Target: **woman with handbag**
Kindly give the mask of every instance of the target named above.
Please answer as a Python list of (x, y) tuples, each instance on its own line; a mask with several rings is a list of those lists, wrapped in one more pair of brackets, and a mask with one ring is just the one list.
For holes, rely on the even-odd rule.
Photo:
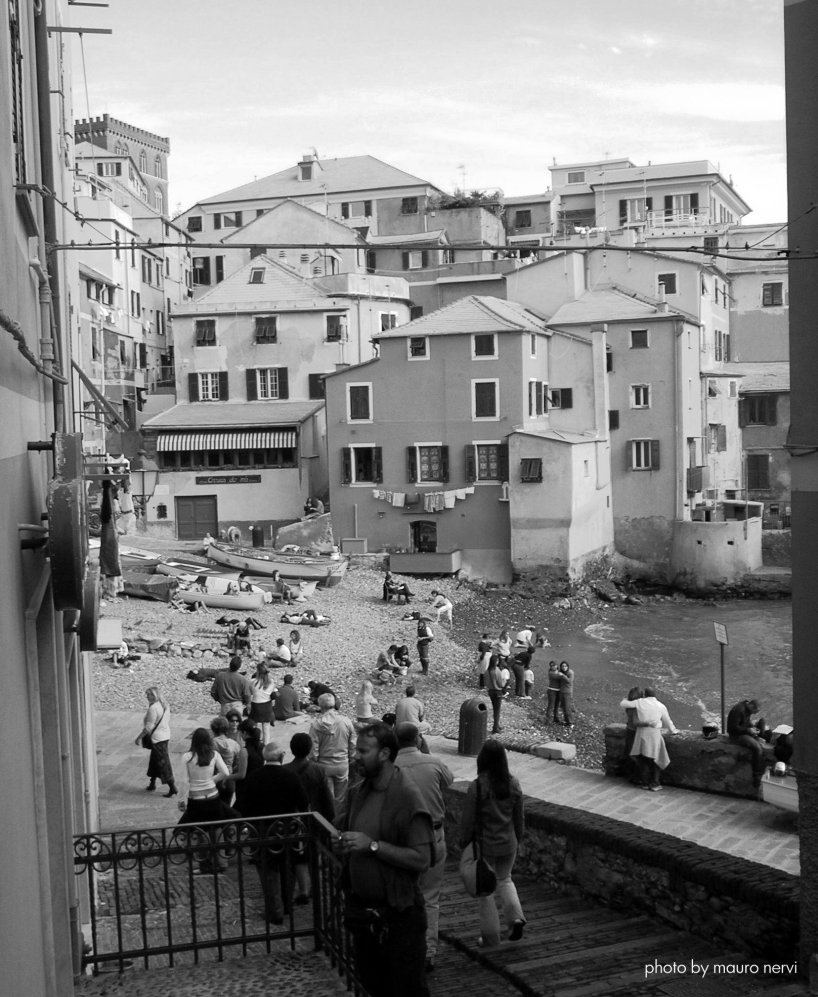
[(479, 898), (481, 944), (485, 947), (499, 945), (501, 932), (496, 897), (502, 902), (504, 918), (511, 942), (521, 939), (526, 922), (511, 874), (524, 829), (523, 795), (519, 781), (509, 771), (505, 748), (496, 740), (490, 739), (484, 743), (477, 757), (477, 779), (470, 784), (464, 804), (459, 842), (464, 850), (471, 848), (474, 853), (479, 852), (492, 868), (496, 877), (495, 890)]
[(149, 706), (144, 718), (142, 730), (135, 740), (136, 744), (150, 750), (147, 773), (149, 781), (146, 791), (155, 791), (157, 778), (168, 787), (168, 792), (164, 794), (167, 798), (177, 795), (178, 790), (175, 784), (168, 748), (170, 736), (170, 710), (156, 686), (146, 688), (146, 696)]

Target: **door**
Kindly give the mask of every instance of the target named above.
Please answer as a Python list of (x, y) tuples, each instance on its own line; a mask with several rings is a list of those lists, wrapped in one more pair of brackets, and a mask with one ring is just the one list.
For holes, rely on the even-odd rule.
[(216, 496), (194, 496), (190, 497), (176, 497), (175, 502), (176, 506), (177, 540), (200, 540), (208, 533), (215, 537), (218, 533), (218, 516)]
[(413, 551), (417, 553), (435, 553), (437, 550), (437, 524), (433, 521), (416, 521), (411, 524), (412, 546)]

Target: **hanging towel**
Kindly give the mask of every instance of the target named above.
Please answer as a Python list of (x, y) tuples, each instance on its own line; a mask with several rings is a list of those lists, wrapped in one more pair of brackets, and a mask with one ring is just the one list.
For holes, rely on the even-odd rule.
[(461, 500), (465, 500), (467, 496), (467, 492), (466, 489), (458, 489), (454, 492), (456, 499)]
[(444, 492), (443, 495), (444, 508), (449, 509), (454, 508), (456, 499), (454, 491)]
[(434, 511), (434, 495), (431, 493), (427, 493), (423, 495), (423, 501), (424, 511), (429, 512)]
[(470, 486), (465, 489), (465, 491), (467, 495), (471, 495), (475, 493), (475, 489), (474, 486)]
[(392, 505), (395, 507), (404, 507), (406, 497), (405, 493), (393, 492)]

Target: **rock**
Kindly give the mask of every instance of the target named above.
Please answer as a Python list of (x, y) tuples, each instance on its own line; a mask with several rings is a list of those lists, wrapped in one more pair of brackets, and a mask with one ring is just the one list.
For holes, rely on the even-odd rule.
[(603, 600), (611, 603), (620, 601), (622, 596), (618, 588), (612, 582), (603, 579), (594, 581), (591, 586), (593, 591)]

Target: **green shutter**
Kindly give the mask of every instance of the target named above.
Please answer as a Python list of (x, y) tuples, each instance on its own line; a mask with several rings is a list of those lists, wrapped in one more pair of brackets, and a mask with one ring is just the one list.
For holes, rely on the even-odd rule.
[(404, 271), (409, 270), (409, 252), (402, 252), (401, 256), (402, 260), (402, 268)]
[(766, 404), (766, 412), (765, 425), (776, 425), (777, 421), (777, 398), (774, 394), (767, 397)]
[(475, 446), (472, 444), (466, 444), (464, 450), (466, 474), (466, 481), (473, 482), (477, 481), (476, 474)]
[(651, 470), (658, 470), (660, 467), (660, 442), (657, 440), (650, 440), (650, 454)]
[(288, 367), (280, 367), (278, 370), (278, 399), (289, 399), (288, 371)]
[(498, 448), (498, 475), (500, 481), (508, 481), (509, 472), (508, 455), (508, 444), (501, 444)]
[(218, 380), (219, 400), (228, 400), (229, 394), (228, 374), (225, 370), (218, 373)]
[(383, 483), (383, 472), (382, 447), (374, 447), (372, 453), (373, 477), (373, 481), (376, 483)]
[(627, 222), (627, 199), (619, 199), (619, 219), (620, 225), (625, 225)]
[(406, 451), (407, 481), (410, 482), (417, 482), (417, 454), (415, 446), (407, 446)]
[(568, 409), (572, 408), (572, 388), (563, 388), (560, 395), (561, 399), (561, 409)]
[(726, 425), (721, 424), (717, 428), (717, 451), (727, 451), (727, 440)]
[(441, 481), (445, 483), (449, 481), (449, 446), (441, 446)]
[(246, 396), (248, 401), (258, 400), (256, 368), (248, 368), (245, 373), (246, 375)]
[(350, 447), (343, 447), (341, 452), (342, 458), (342, 484), (350, 484), (352, 479), (352, 452)]
[(633, 470), (633, 446), (635, 441), (629, 439), (626, 444), (626, 470)]
[(199, 401), (199, 390), (198, 375), (195, 373), (188, 373), (188, 386), (189, 402), (195, 402)]
[(738, 409), (738, 417), (739, 427), (745, 427), (748, 423), (748, 401), (745, 397), (739, 400)]

